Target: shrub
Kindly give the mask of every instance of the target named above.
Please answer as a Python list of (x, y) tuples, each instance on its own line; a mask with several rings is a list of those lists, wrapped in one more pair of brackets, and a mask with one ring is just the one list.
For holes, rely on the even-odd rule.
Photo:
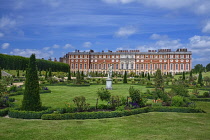
[(41, 119), (41, 116), (44, 114), (49, 114), (53, 113), (53, 110), (52, 109), (48, 109), (43, 111), (25, 111), (13, 109), (10, 109), (8, 113), (9, 117), (14, 118), (30, 119)]
[(77, 106), (77, 110), (80, 111), (88, 110), (89, 106), (90, 105), (86, 103), (86, 100), (84, 96), (76, 96), (78, 97), (74, 97), (73, 101), (76, 106)]
[(185, 99), (181, 96), (177, 95), (178, 96), (174, 96), (172, 99), (172, 103), (171, 106), (180, 107), (185, 105), (184, 100)]
[(111, 93), (106, 89), (102, 87), (103, 88), (98, 89), (97, 94), (99, 98), (103, 101), (109, 101), (111, 96)]
[(210, 93), (209, 95), (209, 92), (204, 92), (203, 95), (203, 97), (209, 97)]
[(0, 109), (0, 116), (6, 116), (8, 114), (8, 110), (10, 109), (6, 108), (4, 109)]

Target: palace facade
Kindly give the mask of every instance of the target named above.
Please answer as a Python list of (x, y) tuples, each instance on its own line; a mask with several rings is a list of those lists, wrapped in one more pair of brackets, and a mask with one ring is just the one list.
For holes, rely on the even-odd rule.
[(80, 52), (79, 50), (75, 50), (75, 52), (70, 52), (60, 58), (60, 62), (69, 64), (70, 68), (72, 72), (77, 71), (82, 71), (85, 73), (92, 72), (107, 73), (108, 67), (112, 66), (114, 72), (123, 74), (126, 70), (128, 73), (133, 72), (137, 74), (142, 72), (151, 74), (155, 73), (157, 69), (161, 69), (162, 73), (166, 74), (167, 73), (171, 73), (173, 74), (185, 71), (186, 72), (191, 70), (192, 66), (192, 52), (185, 49), (177, 49), (175, 52), (170, 49), (147, 50), (149, 52), (140, 52), (140, 50), (119, 50), (115, 52), (110, 51), (106, 52), (102, 51), (103, 52), (94, 52), (92, 49), (88, 52)]

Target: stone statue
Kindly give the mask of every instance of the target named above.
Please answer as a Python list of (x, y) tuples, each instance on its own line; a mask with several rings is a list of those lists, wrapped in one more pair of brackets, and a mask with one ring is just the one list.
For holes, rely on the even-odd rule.
[(108, 69), (108, 78), (112, 78), (112, 64)]

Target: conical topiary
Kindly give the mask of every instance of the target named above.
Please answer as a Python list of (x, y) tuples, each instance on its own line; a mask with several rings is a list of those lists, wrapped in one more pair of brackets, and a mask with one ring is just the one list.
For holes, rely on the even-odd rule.
[(39, 91), (39, 84), (37, 72), (36, 61), (35, 54), (32, 54), (29, 60), (28, 68), (26, 74), (25, 89), (23, 97), (22, 106), (22, 110), (31, 111), (37, 111), (41, 110), (41, 103)]

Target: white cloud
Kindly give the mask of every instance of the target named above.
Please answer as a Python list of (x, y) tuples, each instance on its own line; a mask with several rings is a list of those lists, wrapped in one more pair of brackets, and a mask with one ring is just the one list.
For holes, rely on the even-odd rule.
[(74, 49), (74, 48), (71, 44), (67, 44), (62, 48), (65, 49)]
[(4, 35), (4, 34), (0, 32), (0, 37), (3, 37)]
[(125, 27), (121, 27), (115, 34), (115, 36), (120, 37), (127, 37), (136, 33), (137, 32), (137, 28), (136, 28), (132, 26), (127, 26)]
[(202, 32), (206, 33), (210, 33), (210, 21), (208, 21), (204, 27), (203, 26)]
[(168, 36), (166, 35), (153, 34), (149, 37), (154, 40), (159, 40), (168, 39)]
[(56, 44), (54, 44), (52, 48), (60, 48), (60, 46)]
[(6, 49), (11, 45), (8, 43), (3, 43), (2, 45), (2, 49)]
[(210, 36), (198, 36), (196, 35), (194, 36), (190, 38), (189, 37), (190, 44), (189, 45), (194, 49), (202, 49), (207, 48), (205, 49), (209, 48), (210, 50)]
[(48, 51), (33, 49), (12, 49), (14, 50), (10, 52), (11, 55), (15, 55), (27, 57), (30, 57), (31, 54), (36, 54), (36, 58), (47, 58), (51, 57), (54, 53), (53, 51)]
[(10, 17), (2, 17), (0, 20), (0, 28), (5, 29), (3, 28), (14, 27), (16, 25), (16, 21), (13, 19), (8, 18)]
[(93, 45), (92, 44), (91, 42), (85, 42), (83, 45), (83, 47), (88, 48), (89, 48)]
[(45, 51), (50, 49), (50, 47), (44, 47), (43, 50), (45, 50)]
[(182, 48), (183, 46), (183, 44), (181, 44), (179, 39), (175, 40), (160, 40), (155, 43), (155, 47), (156, 46), (161, 49), (168, 48), (174, 48), (172, 49)]

